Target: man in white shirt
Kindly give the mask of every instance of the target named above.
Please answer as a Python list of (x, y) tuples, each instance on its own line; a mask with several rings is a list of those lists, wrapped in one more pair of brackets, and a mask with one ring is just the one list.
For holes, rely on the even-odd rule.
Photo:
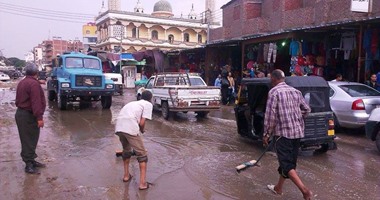
[(152, 120), (152, 114), (153, 106), (151, 102), (152, 97), (152, 93), (147, 90), (143, 92), (142, 91), (141, 100), (131, 102), (125, 105), (120, 112), (117, 118), (115, 129), (115, 134), (118, 135), (123, 147), (123, 151), (122, 156), (124, 163), (124, 174), (123, 181), (128, 182), (132, 179), (132, 175), (130, 175), (129, 170), (129, 164), (131, 156), (135, 154), (139, 163), (140, 173), (140, 180), (139, 189), (144, 190), (149, 188), (149, 184), (146, 180), (146, 173), (148, 157), (147, 156), (147, 152), (144, 146), (142, 138), (142, 133), (144, 133), (145, 121), (147, 119)]

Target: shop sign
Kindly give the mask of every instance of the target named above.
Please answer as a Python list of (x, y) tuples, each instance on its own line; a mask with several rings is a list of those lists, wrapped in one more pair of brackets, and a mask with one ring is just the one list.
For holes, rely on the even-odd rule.
[(351, 0), (351, 11), (356, 12), (371, 12), (372, 4), (372, 0)]

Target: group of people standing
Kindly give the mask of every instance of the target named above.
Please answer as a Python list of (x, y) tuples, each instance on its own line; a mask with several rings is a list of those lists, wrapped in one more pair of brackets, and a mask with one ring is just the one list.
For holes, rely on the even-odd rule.
[(227, 105), (234, 102), (235, 98), (235, 81), (233, 75), (232, 77), (232, 72), (228, 72), (225, 70), (223, 70), (221, 74), (219, 74), (214, 83), (214, 86), (220, 87), (221, 89), (221, 93), (222, 103), (223, 105)]

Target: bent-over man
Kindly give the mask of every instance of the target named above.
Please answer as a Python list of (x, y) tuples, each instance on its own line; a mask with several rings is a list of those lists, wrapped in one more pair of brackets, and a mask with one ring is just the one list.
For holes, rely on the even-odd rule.
[(264, 126), (264, 132), (263, 139), (264, 145), (268, 145), (268, 141), (271, 136), (274, 136), (275, 148), (279, 163), (278, 171), (280, 175), (277, 185), (268, 185), (267, 188), (276, 194), (282, 194), (283, 185), (286, 179), (290, 178), (303, 194), (304, 199), (311, 199), (313, 193), (303, 184), (296, 171), (297, 159), (300, 146), (300, 138), (304, 137), (304, 118), (311, 110), (305, 101), (301, 92), (285, 83), (285, 76), (283, 71), (276, 69), (271, 74), (271, 81), (273, 88), (269, 91), (265, 115)]
[(18, 83), (16, 93), (16, 99), (15, 103), (17, 107), (17, 110), (15, 116), (16, 123), (17, 125), (22, 148), (21, 153), (22, 160), (26, 163), (25, 172), (32, 174), (39, 174), (38, 168), (45, 167), (45, 164), (35, 161), (35, 158), (37, 158), (36, 149), (39, 138), (40, 132), (40, 128), (44, 127), (43, 115), (46, 107), (46, 103), (45, 96), (39, 81), (37, 80), (38, 72), (38, 68), (35, 64), (31, 63), (27, 63), (25, 67), (26, 77)]
[(144, 146), (142, 135), (144, 132), (145, 123), (146, 119), (152, 119), (152, 114), (153, 106), (151, 102), (152, 97), (152, 93), (148, 90), (143, 91), (141, 96), (141, 100), (131, 102), (125, 105), (120, 112), (117, 119), (115, 129), (115, 134), (119, 136), (119, 138), (123, 147), (122, 157), (124, 162), (124, 174), (123, 181), (128, 182), (133, 178), (129, 171), (129, 167), (130, 159), (132, 155), (136, 155), (139, 163), (140, 173), (140, 180), (139, 189), (144, 190), (149, 188), (149, 184), (146, 180), (147, 160), (148, 162), (147, 152)]

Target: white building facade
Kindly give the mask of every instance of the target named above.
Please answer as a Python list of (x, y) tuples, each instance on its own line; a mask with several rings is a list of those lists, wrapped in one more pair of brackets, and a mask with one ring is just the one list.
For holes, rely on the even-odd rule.
[(173, 17), (172, 8), (169, 2), (165, 0), (161, 0), (156, 3), (151, 14), (145, 14), (144, 9), (141, 5), (140, 0), (138, 0), (134, 12), (111, 10), (104, 11), (104, 6), (96, 19), (98, 40), (96, 45), (98, 49), (108, 51), (120, 51), (120, 46), (122, 46), (122, 52), (132, 52), (156, 49), (159, 49), (164, 51), (190, 49), (200, 47), (206, 44), (207, 36), (207, 24), (203, 24), (201, 19), (198, 19), (194, 12), (193, 8), (189, 8), (189, 13), (188, 18), (177, 18)]

